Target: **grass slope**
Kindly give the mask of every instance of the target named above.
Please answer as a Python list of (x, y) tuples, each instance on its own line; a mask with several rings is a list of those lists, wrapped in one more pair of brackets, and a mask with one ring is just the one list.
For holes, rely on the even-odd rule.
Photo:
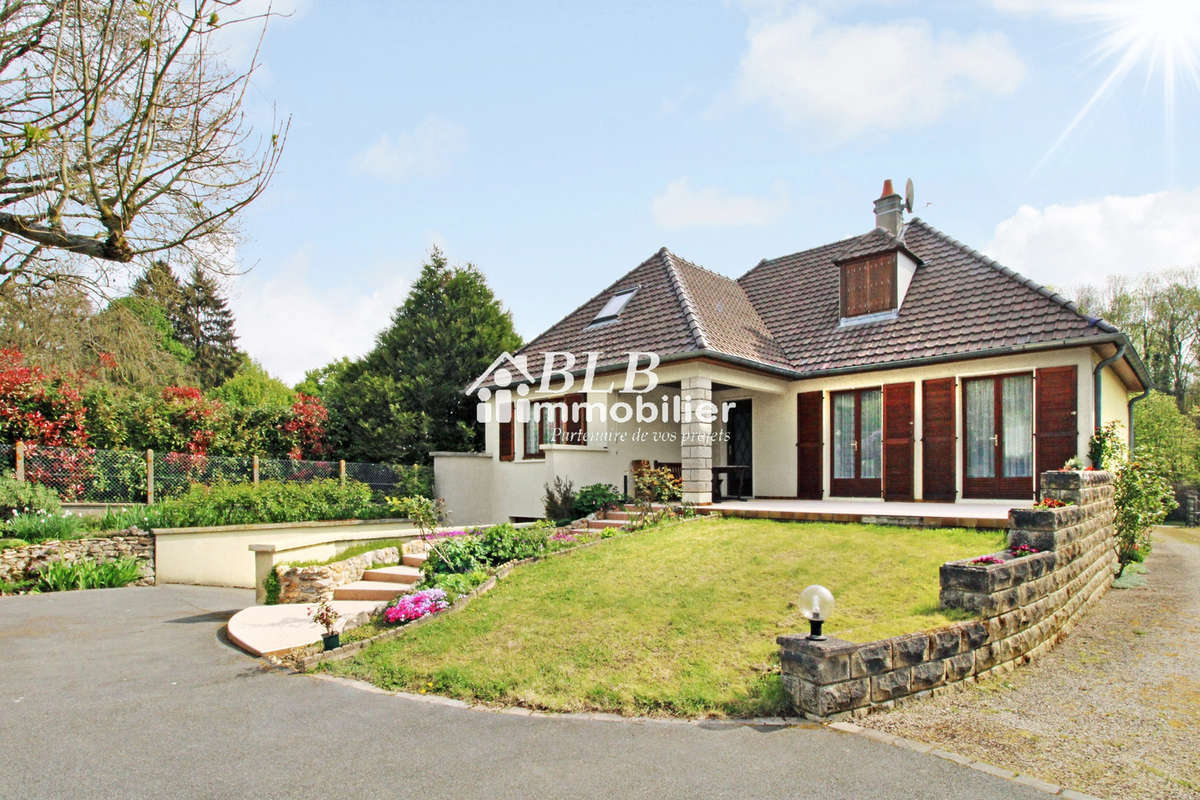
[(787, 708), (778, 673), (777, 634), (808, 630), (794, 603), (802, 587), (818, 581), (833, 590), (838, 606), (826, 629), (830, 635), (861, 641), (938, 626), (953, 619), (938, 608), (938, 566), (945, 561), (993, 551), (1003, 545), (1002, 531), (920, 530), (875, 526), (720, 519), (673, 524), (519, 568), (498, 587), (462, 611), (434, 621), (402, 637), (373, 646), (351, 660), (326, 666), (329, 671), (368, 680), (385, 688), (434, 692), (460, 698), (557, 710), (603, 710), (628, 714), (733, 715), (776, 714)]

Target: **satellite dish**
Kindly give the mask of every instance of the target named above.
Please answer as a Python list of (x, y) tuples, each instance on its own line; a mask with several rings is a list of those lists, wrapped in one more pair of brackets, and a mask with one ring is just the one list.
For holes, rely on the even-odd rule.
[(912, 213), (914, 205), (914, 187), (912, 179), (908, 178), (906, 183), (905, 194), (905, 207), (908, 213)]

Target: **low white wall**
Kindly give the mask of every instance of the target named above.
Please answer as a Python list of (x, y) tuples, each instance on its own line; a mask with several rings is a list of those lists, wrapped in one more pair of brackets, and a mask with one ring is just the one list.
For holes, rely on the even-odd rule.
[(434, 485), (435, 495), (444, 500), (448, 525), (479, 525), (505, 521), (507, 517), (496, 518), (493, 507), (494, 478), (493, 469), (494, 461), (490, 453), (468, 453), (436, 452), (432, 454), (434, 463)]
[[(283, 523), (258, 525), (162, 529), (151, 530), (155, 540), (156, 575), (159, 583), (177, 583), (251, 588), (255, 586), (255, 560), (249, 545), (274, 545), (284, 549), (335, 542), (364, 542), (376, 539), (399, 538), (417, 533), (415, 527), (406, 519)], [(313, 555), (306, 554), (302, 560), (331, 557), (337, 553), (335, 544), (325, 549), (314, 548)]]

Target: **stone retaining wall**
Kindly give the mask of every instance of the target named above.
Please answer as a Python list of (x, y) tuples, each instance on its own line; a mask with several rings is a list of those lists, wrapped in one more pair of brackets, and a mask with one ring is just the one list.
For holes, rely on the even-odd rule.
[(993, 554), (1001, 563), (977, 564), (968, 559), (941, 565), (941, 599), (942, 607), (969, 610), (981, 617), (930, 631), (861, 644), (830, 638), (817, 642), (798, 634), (779, 637), (783, 681), (795, 708), (806, 717), (821, 719), (865, 713), (872, 708), (887, 707), (902, 698), (924, 695), (950, 684), (1010, 670), (1051, 648), (1110, 587), (1116, 567), (1112, 474), (1098, 471), (1047, 472), (1041, 476), (1042, 496), (1073, 504), (1055, 509), (1015, 509), (1010, 512), (1009, 548), (1027, 544), (1041, 552), (1015, 557), (1009, 551)]
[(398, 564), (401, 558), (400, 549), (394, 546), (381, 548), (326, 565), (296, 567), (284, 564), (278, 565), (275, 569), (280, 585), (279, 603), (309, 603), (332, 599), (334, 591), (338, 586), (360, 580), (364, 572), (374, 564)]
[(134, 526), (116, 535), (61, 541), (52, 541), (0, 550), (0, 580), (15, 583), (37, 578), (45, 565), (51, 562), (87, 559), (104, 562), (127, 556), (134, 556), (140, 563), (142, 577), (133, 585), (153, 585), (155, 581), (155, 551), (154, 538)]

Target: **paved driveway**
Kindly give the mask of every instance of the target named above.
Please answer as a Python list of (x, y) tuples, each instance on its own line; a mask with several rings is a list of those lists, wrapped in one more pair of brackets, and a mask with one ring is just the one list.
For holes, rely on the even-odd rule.
[(624, 797), (1041, 798), (1036, 791), (933, 757), (818, 727), (763, 730), (526, 717), (453, 708), (363, 691), (341, 683), (259, 669), (259, 663), (224, 642), (219, 632), (226, 617), (253, 600), (249, 592), (200, 587), (166, 586), (0, 598), (0, 798), (85, 797), (350, 797), (429, 798)]

